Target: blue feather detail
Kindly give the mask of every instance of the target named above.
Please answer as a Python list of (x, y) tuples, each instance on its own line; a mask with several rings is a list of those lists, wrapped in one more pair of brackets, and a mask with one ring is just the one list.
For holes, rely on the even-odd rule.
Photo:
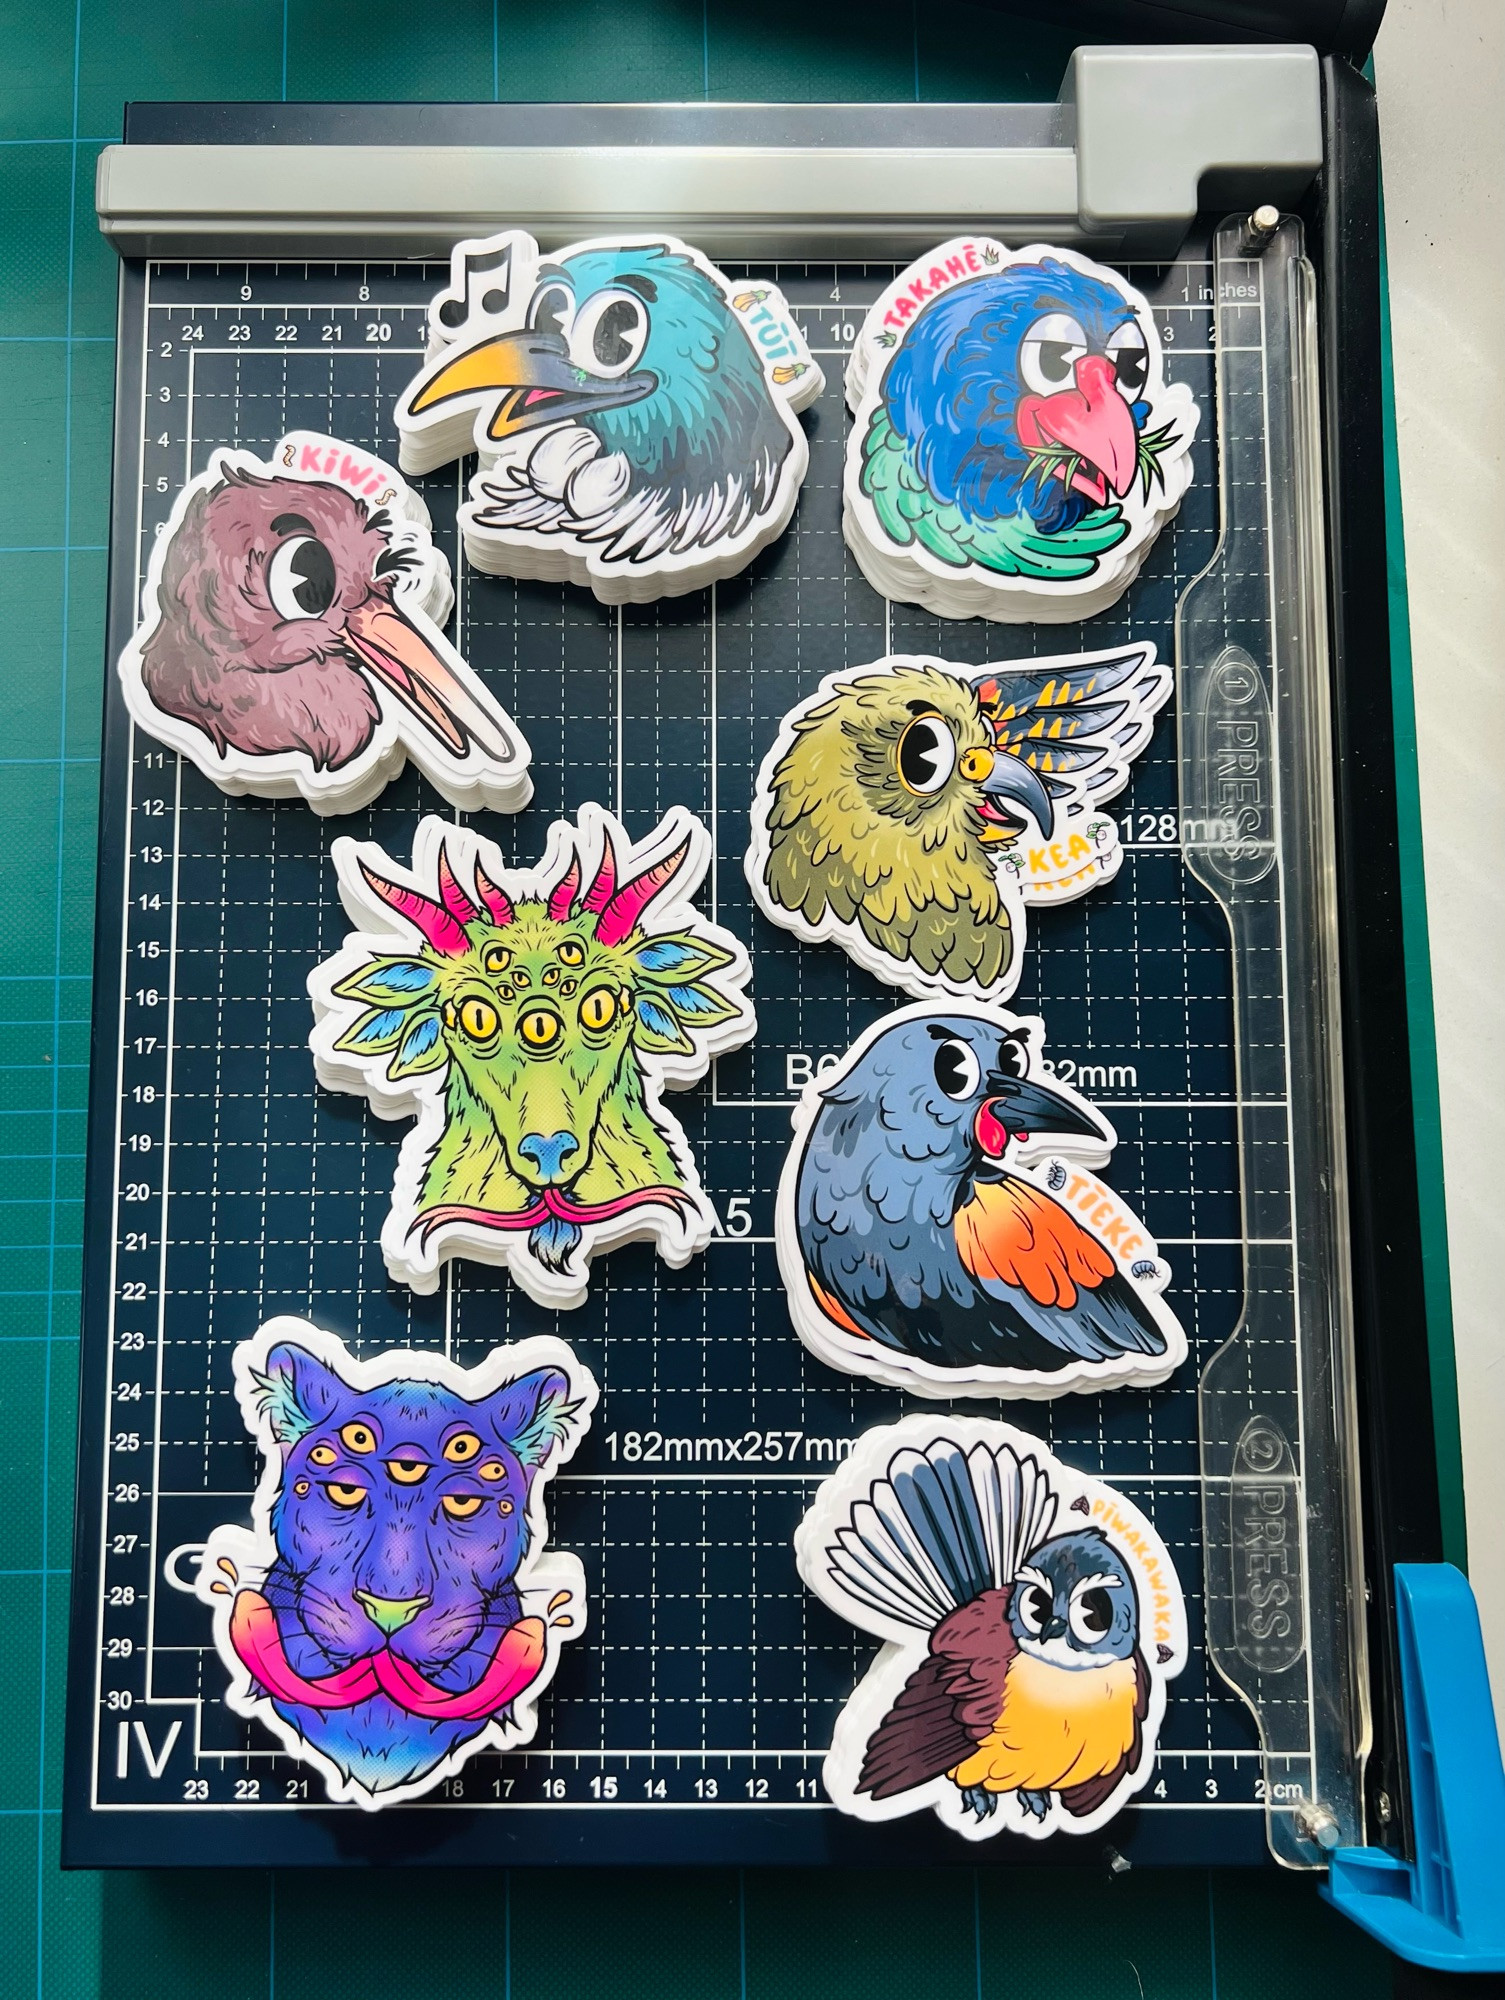
[(671, 1043), (683, 1044), (686, 1039), (679, 1023), (673, 1014), (647, 995), (640, 995), (636, 1002), (636, 1012), (643, 1026), (654, 1034)]
[(437, 976), (434, 969), (418, 961), (404, 961), (400, 960), (374, 966), (360, 978), (361, 987), (374, 998), (388, 995), (410, 997), (425, 993), (433, 987)]
[(645, 971), (653, 973), (672, 973), (699, 955), (673, 939), (655, 938), (648, 941), (638, 948), (636, 954), (637, 962)]
[(666, 996), (676, 1011), (683, 1016), (690, 1017), (721, 1014), (724, 1005), (715, 994), (704, 988), (693, 985), (676, 985), (665, 989)]
[(354, 1049), (384, 1044), (397, 1034), (407, 1017), (405, 1008), (392, 1008), (371, 1014), (345, 1037), (346, 1045)]

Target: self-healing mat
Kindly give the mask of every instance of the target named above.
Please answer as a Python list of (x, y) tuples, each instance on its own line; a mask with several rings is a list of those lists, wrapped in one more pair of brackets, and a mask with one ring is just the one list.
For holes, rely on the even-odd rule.
[[(1119, 604), (1078, 626), (945, 621), (874, 591), (842, 540), (843, 471), (852, 423), (839, 384), (859, 328), (909, 260), (846, 264), (708, 245), (738, 297), (776, 289), (829, 385), (798, 419), (810, 463), (787, 529), (736, 576), (689, 595), (607, 607), (577, 583), (478, 574), (458, 546), (468, 462), (409, 473), (455, 581), (448, 643), (531, 750), (532, 801), (514, 814), (456, 812), (413, 757), (367, 805), (330, 821), (294, 798), (235, 797), (132, 721), (112, 684), (106, 743), (84, 1378), (80, 1560), (71, 1659), (66, 1851), (82, 1864), (606, 1859), (953, 1861), (978, 1851), (930, 1809), (867, 1822), (832, 1803), (822, 1770), (882, 1642), (806, 1587), (795, 1530), (859, 1444), (915, 1407), (899, 1385), (833, 1369), (796, 1337), (775, 1243), (776, 1192), (801, 1105), (883, 1021), (931, 1005), (878, 982), (835, 941), (803, 941), (758, 912), (744, 873), (756, 776), (800, 705), (881, 661), (943, 662), (957, 693), (1084, 654), (1180, 666), (1176, 694), (1147, 689), (1120, 787), (1106, 787), (1116, 869), (1076, 899), (1037, 897), (1005, 1012), (1031, 1028), (1025, 1080), (1089, 1128), (1090, 1166), (1062, 1146), (1032, 1158), (995, 1105), (997, 1156), (1069, 1205), (1073, 1173), (1104, 1188), (1076, 1225), (1102, 1244), (1142, 1223), (1146, 1242), (1106, 1287), (1150, 1347), (1141, 1385), (1034, 1401), (924, 1402), (941, 1439), (963, 1418), (1038, 1440), (1066, 1533), (1104, 1496), (1178, 1578), (1186, 1628), (1156, 1635), (1149, 1575), (1130, 1546), (1059, 1587), (1093, 1629), (1132, 1576), (1143, 1620), (1123, 1657), (1149, 1673), (1139, 1738), (1101, 1768), (1115, 1846), (1137, 1859), (1310, 1857), (1299, 1809), (1319, 1786), (1343, 1802), (1349, 1633), (1319, 1611), (1343, 1600), (1344, 1543), (1299, 1521), (1342, 1522), (1347, 1468), (1327, 1452), (1332, 1380), (1312, 1370), (1328, 1322), (1294, 1310), (1293, 1272), (1332, 1268), (1318, 1180), (1322, 1014), (1289, 998), (1322, 989), (1321, 805), (1294, 750), (1327, 727), (1284, 607), (1300, 596), (1291, 550), (1309, 525), (1290, 387), (1310, 357), (1287, 303), (1302, 296), (1297, 224), (1261, 248), (1204, 227), (1173, 262), (1119, 266), (1152, 317), (1167, 382), (1199, 409), (1186, 490)], [(665, 937), (739, 941), (752, 967), (706, 965), (694, 978), (756, 1008), (757, 1038), (712, 1038), (669, 1103), (710, 1234), (683, 1258), (609, 1230), (564, 1304), (467, 1251), (437, 1261), (431, 1293), (391, 1281), (381, 1241), (414, 1112), (319, 1083), (308, 978), (347, 945), (341, 855), (447, 912), (481, 958), (498, 1014), (523, 904), (564, 893), (574, 849), (582, 900), (599, 889), (608, 830), (623, 884), (675, 851), (692, 824), (706, 829)], [(543, 1340), (567, 1344), (559, 1374), (598, 1388), (588, 1427), (547, 1460), (547, 1563), (579, 1563), (579, 1602), (552, 1614), (519, 1570), (522, 1617), (489, 1635), (465, 1678), (443, 1671), (422, 1578), (360, 1582), (394, 1628), (336, 1689), (450, 1726), (473, 1684), (505, 1703), (528, 1617), (582, 1616), (547, 1639), (548, 1680), (517, 1681), (518, 1728), (457, 1733), (455, 1762), (420, 1796), (369, 1813), (348, 1783), (354, 1752), (331, 1723), (322, 1766), (286, 1742), (310, 1683), (293, 1628), (234, 1601), (278, 1592), (273, 1536), (216, 1567), (229, 1528), (256, 1539), (271, 1478), (332, 1484), (350, 1501), (374, 1414), (344, 1403), (398, 1381), (489, 1408)], [(124, 650), (177, 492), (228, 452), (269, 463), (280, 440), (305, 431), (397, 463), (396, 404), (425, 365), (448, 262), (189, 258), (124, 266), (111, 642)], [(244, 1393), (246, 1357), (271, 1370), (268, 1325), (302, 1321), (328, 1418), (284, 1444)], [(487, 1493), (440, 1421), (384, 1455), (461, 1506)], [(374, 1033), (383, 1075), (421, 1021), (331, 987), (327, 1038)], [(441, 978), (459, 960), (408, 924), (376, 953)], [(461, 1034), (491, 1032), (469, 991), (438, 994)], [(553, 1207), (508, 1248), (558, 1252)], [(518, 1444), (508, 1421), (454, 1421), (453, 1435)], [(989, 1854), (1024, 1852), (1012, 1793)], [(1259, 1060), (1236, 1063), (1236, 1018)], [(956, 1806), (943, 1771), (925, 1802)]]

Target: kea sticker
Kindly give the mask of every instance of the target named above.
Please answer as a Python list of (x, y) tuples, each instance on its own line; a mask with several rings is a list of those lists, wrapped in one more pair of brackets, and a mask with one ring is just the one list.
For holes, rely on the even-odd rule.
[(1106, 804), (1122, 790), (1172, 687), (1171, 673), (1146, 642), (1095, 653), (1012, 662), (980, 669), (920, 656), (892, 656), (830, 676), (786, 717), (757, 778), (745, 870), (755, 901), (768, 918), (808, 942), (837, 941), (865, 970), (916, 997), (1008, 998), (1020, 982), (1027, 906), (1067, 902), (1114, 878), (1123, 860), (1118, 827)]

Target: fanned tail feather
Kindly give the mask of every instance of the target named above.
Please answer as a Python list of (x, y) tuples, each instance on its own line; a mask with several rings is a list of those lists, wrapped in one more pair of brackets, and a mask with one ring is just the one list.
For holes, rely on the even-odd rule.
[(1022, 1458), (1006, 1442), (994, 1450), (980, 1442), (967, 1451), (951, 1440), (938, 1440), (923, 1451), (908, 1448), (894, 1455), (886, 1478), (873, 1482), (868, 1498), (857, 1503), (826, 1554), (833, 1574), (850, 1597), (902, 1623), (928, 1632), (953, 1610), (988, 1590), (1010, 1584), (1027, 1555), (1052, 1532), (1058, 1501), (1043, 1469), (1033, 1457)]

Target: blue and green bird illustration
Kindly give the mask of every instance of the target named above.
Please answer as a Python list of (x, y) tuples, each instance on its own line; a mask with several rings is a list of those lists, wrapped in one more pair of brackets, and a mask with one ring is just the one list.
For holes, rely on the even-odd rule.
[(942, 1438), (922, 1450), (900, 1450), (826, 1553), (830, 1571), (846, 1595), (927, 1636), (926, 1653), (865, 1742), (856, 1792), (882, 1802), (944, 1779), (957, 1788), (962, 1814), (990, 1821), (1003, 1795), (1014, 1794), (1025, 1819), (1044, 1823), (1053, 1803), (1077, 1821), (1096, 1813), (1143, 1763), (1152, 1674), (1141, 1648), (1139, 1597), (1130, 1564), (1103, 1528), (1089, 1523), (1054, 1533), (1060, 1502), (1043, 1467), (1004, 1444), (995, 1451)]
[(976, 565), (1001, 575), (1060, 581), (1084, 578), (1130, 533), (1121, 502), (1139, 485), (1145, 497), (1162, 481), (1161, 459), (1179, 443), (1174, 422), (1151, 426), (1149, 346), (1135, 306), (1113, 282), (1047, 256), (968, 279), (925, 305), (904, 332), (885, 370), (861, 447), (860, 485), (889, 540), (903, 549), (918, 544), (948, 567)]
[[(588, 247), (538, 267), (523, 329), (499, 334), (461, 352), (427, 382), (411, 406), (418, 415), (456, 397), (496, 393), (485, 437), (500, 456), (474, 488), (470, 525), (494, 533), (568, 534), (598, 550), (603, 560), (642, 563), (735, 540), (774, 506), (782, 470), (799, 434), (730, 300), (696, 261), (664, 243)], [(542, 433), (529, 450), (506, 449), (535, 430)]]

